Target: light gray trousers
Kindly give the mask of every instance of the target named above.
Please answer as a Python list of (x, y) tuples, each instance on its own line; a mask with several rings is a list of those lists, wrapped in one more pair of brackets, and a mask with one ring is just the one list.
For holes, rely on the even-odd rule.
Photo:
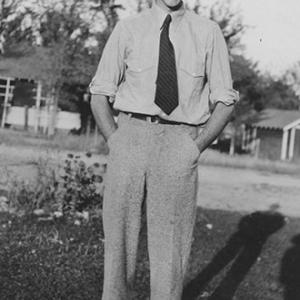
[(108, 140), (110, 151), (105, 185), (103, 209), (103, 220), (105, 239), (104, 283), (102, 300), (131, 300), (130, 296), (134, 283), (139, 233), (141, 225), (141, 211), (145, 188), (146, 188), (147, 227), (148, 249), (150, 264), (150, 274), (151, 300), (180, 300), (182, 292), (185, 273), (190, 252), (196, 209), (197, 170), (196, 163), (200, 153), (194, 141), (198, 131), (195, 127), (187, 125), (175, 125), (155, 124), (132, 118), (126, 114), (120, 113), (118, 121), (118, 129)]

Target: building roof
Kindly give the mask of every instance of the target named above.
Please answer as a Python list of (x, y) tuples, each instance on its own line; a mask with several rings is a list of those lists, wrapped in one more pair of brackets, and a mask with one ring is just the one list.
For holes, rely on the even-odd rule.
[(35, 80), (50, 81), (51, 74), (55, 74), (55, 70), (56, 66), (55, 63), (54, 58), (50, 59), (51, 55), (48, 49), (40, 47), (36, 47), (30, 52), (24, 54), (24, 55), (6, 57), (8, 56), (0, 56), (0, 76), (3, 77), (22, 78), (26, 78)]
[(258, 117), (252, 124), (252, 126), (260, 128), (275, 129), (287, 129), (291, 128), (300, 124), (300, 109), (299, 111), (295, 110), (290, 110), (270, 109), (265, 109), (259, 113)]

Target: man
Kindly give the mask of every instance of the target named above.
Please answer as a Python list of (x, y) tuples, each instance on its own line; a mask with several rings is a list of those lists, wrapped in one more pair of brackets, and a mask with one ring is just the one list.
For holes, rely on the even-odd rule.
[[(129, 300), (133, 288), (138, 240), (141, 220), (141, 208), (145, 200), (147, 215), (147, 230), (150, 271), (151, 300), (179, 300), (182, 294), (183, 282), (189, 256), (196, 210), (197, 164), (200, 155), (219, 134), (226, 124), (233, 110), (234, 104), (238, 99), (238, 93), (232, 89), (232, 83), (226, 45), (220, 29), (217, 24), (186, 10), (181, 0), (155, 0), (151, 9), (119, 22), (112, 33), (106, 45), (95, 76), (90, 86), (92, 97), (92, 109), (98, 124), (108, 143), (110, 149), (104, 197), (103, 216), (105, 239), (105, 256), (103, 300)], [(119, 111), (118, 128), (114, 121), (109, 101), (113, 102), (115, 109)]]

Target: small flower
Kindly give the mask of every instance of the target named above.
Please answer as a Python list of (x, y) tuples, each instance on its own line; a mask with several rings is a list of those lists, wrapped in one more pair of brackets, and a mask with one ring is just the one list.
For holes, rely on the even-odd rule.
[(35, 209), (33, 212), (34, 215), (39, 216), (45, 215), (45, 211), (42, 209)]
[(54, 217), (59, 218), (63, 216), (63, 213), (60, 211), (56, 211), (53, 213)]
[(87, 170), (89, 174), (93, 174), (94, 172), (92, 165), (91, 167), (90, 165), (87, 169)]
[(93, 179), (94, 179), (94, 182), (101, 183), (102, 183), (103, 179), (102, 176), (98, 175), (95, 175)]
[(86, 155), (86, 156), (90, 158), (92, 155), (92, 153), (91, 152), (87, 152)]
[(82, 161), (79, 161), (79, 167), (81, 168), (85, 168), (86, 165), (84, 161), (80, 160)]
[(101, 165), (97, 162), (96, 162), (93, 164), (95, 168), (99, 168), (100, 166)]
[(89, 219), (89, 212), (87, 211), (83, 211), (82, 214), (82, 218), (86, 220), (87, 222)]
[(207, 229), (212, 230), (213, 226), (212, 224), (208, 224), (206, 225)]
[(67, 157), (71, 159), (75, 158), (74, 157), (74, 155), (70, 153), (66, 155), (68, 156)]
[(81, 224), (80, 220), (75, 220), (74, 223), (75, 225), (80, 226)]

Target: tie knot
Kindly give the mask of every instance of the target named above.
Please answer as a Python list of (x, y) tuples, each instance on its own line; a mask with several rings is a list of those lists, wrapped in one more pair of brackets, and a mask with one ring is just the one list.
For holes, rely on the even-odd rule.
[(170, 14), (168, 14), (165, 19), (162, 26), (161, 25), (161, 29), (167, 27), (168, 27), (172, 20), (172, 18)]

